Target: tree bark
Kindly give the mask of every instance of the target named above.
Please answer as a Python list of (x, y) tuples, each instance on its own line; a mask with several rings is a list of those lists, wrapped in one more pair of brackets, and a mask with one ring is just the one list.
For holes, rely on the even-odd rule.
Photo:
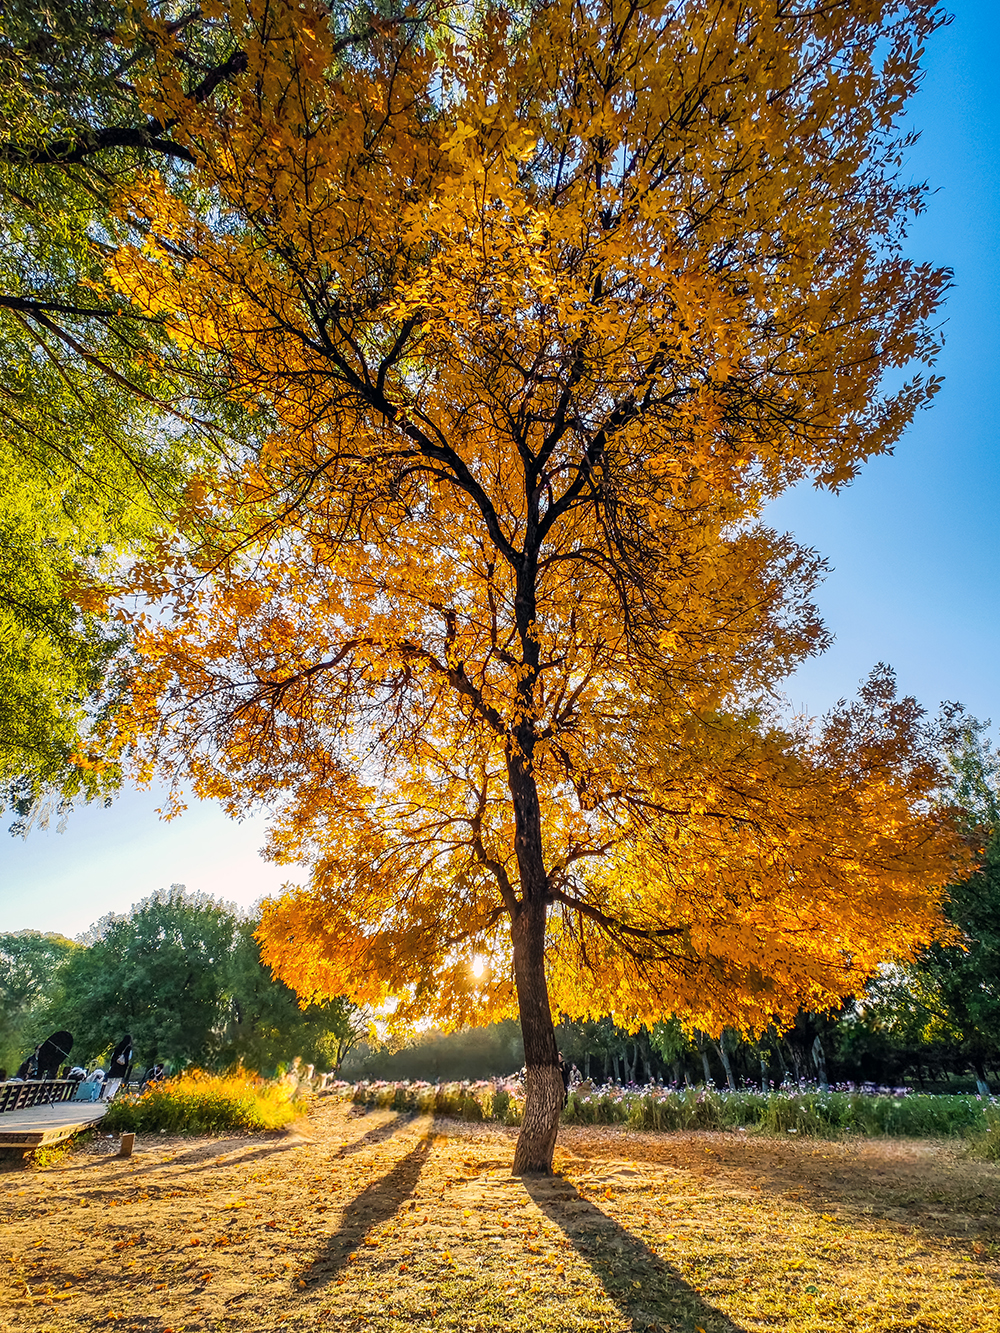
[(823, 1091), (828, 1091), (829, 1083), (824, 1049), (819, 1034), (813, 1042), (812, 1053), (813, 1060), (816, 1067), (820, 1086)]
[(641, 1035), (642, 1039), (640, 1050), (646, 1085), (647, 1087), (652, 1084), (653, 1080), (652, 1068), (650, 1058), (648, 1035), (644, 1028)]
[(711, 1086), (713, 1082), (707, 1050), (707, 1040), (704, 1033), (697, 1031), (695, 1035), (697, 1048), (701, 1059), (706, 1087)]
[(991, 1097), (991, 1090), (987, 1078), (985, 1066), (984, 1062), (981, 1057), (973, 1057), (972, 1063), (976, 1077), (977, 1088), (980, 1096), (987, 1097)]
[(758, 1053), (760, 1068), (760, 1081), (761, 1093), (766, 1096), (769, 1091), (769, 1068), (765, 1049), (762, 1041), (758, 1048)]
[(719, 1054), (725, 1073), (729, 1090), (734, 1092), (737, 1091), (737, 1087), (728, 1053), (725, 1046), (725, 1034), (723, 1033), (718, 1040), (714, 1043)]
[(713, 1083), (707, 1052), (703, 1046), (700, 1052), (705, 1082), (706, 1086), (710, 1087)]
[(559, 1056), (548, 996), (544, 962), (545, 926), (545, 902), (536, 902), (524, 905), (512, 924), (514, 969), (525, 1055), (526, 1091), (524, 1115), (515, 1150), (513, 1175), (550, 1174), (559, 1121), (564, 1102), (564, 1088), (558, 1064)]

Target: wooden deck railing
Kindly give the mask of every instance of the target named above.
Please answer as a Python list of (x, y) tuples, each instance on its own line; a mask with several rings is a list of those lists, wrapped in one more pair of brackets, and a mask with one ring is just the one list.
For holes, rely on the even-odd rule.
[(29, 1080), (21, 1082), (11, 1081), (0, 1083), (0, 1114), (38, 1105), (71, 1100), (79, 1086), (79, 1080), (61, 1079), (53, 1080)]

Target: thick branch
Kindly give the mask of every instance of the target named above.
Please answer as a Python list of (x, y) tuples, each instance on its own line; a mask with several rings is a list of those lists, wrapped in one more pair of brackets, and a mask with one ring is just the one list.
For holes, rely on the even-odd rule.
[(685, 935), (685, 928), (680, 926), (657, 928), (642, 928), (630, 926), (607, 915), (591, 905), (560, 890), (550, 886), (549, 895), (553, 901), (561, 902), (572, 910), (586, 916), (611, 934), (623, 934), (633, 938), (651, 940), (681, 936)]
[(159, 323), (157, 317), (138, 314), (130, 310), (120, 310), (113, 308), (87, 307), (29, 297), (19, 297), (0, 293), (0, 307), (33, 315), (44, 313), (55, 313), (77, 318), (99, 317), (104, 318), (124, 318), (150, 323)]

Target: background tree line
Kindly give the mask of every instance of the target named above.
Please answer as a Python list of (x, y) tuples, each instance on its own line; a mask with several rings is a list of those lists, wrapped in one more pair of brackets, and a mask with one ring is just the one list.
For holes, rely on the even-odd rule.
[(77, 940), (26, 930), (0, 935), (0, 1062), (10, 1073), (56, 1027), (74, 1033), (73, 1062), (94, 1066), (126, 1031), (132, 1034), (138, 1066), (163, 1060), (171, 1070), (192, 1063), (215, 1069), (239, 1064), (264, 1074), (275, 1074), (296, 1056), (325, 1070), (337, 1068), (350, 1046), (368, 1031), (363, 1014), (340, 1000), (300, 1008), (295, 994), (262, 965), (254, 932), (258, 920), (231, 905), (174, 885), (139, 902), (123, 915), (108, 914)]

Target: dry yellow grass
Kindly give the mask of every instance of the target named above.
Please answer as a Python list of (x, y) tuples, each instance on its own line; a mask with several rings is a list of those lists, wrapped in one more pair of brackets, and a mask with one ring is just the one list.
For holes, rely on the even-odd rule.
[(132, 1160), (111, 1157), (115, 1144), (102, 1139), (45, 1170), (0, 1175), (8, 1277), (0, 1304), (0, 1325), (33, 1333), (88, 1327), (155, 1333), (195, 1330), (364, 1329), (385, 1333), (442, 1328), (474, 1333), (656, 1329), (682, 1333), (736, 1333), (785, 1329), (811, 1333), (996, 1333), (1000, 1326), (1000, 1168), (962, 1158), (945, 1144), (887, 1142), (823, 1143), (755, 1139), (744, 1136), (630, 1134), (617, 1129), (563, 1131), (554, 1180), (518, 1181), (509, 1177), (512, 1131), (355, 1109), (327, 1100), (293, 1134), (221, 1139), (140, 1138)]

